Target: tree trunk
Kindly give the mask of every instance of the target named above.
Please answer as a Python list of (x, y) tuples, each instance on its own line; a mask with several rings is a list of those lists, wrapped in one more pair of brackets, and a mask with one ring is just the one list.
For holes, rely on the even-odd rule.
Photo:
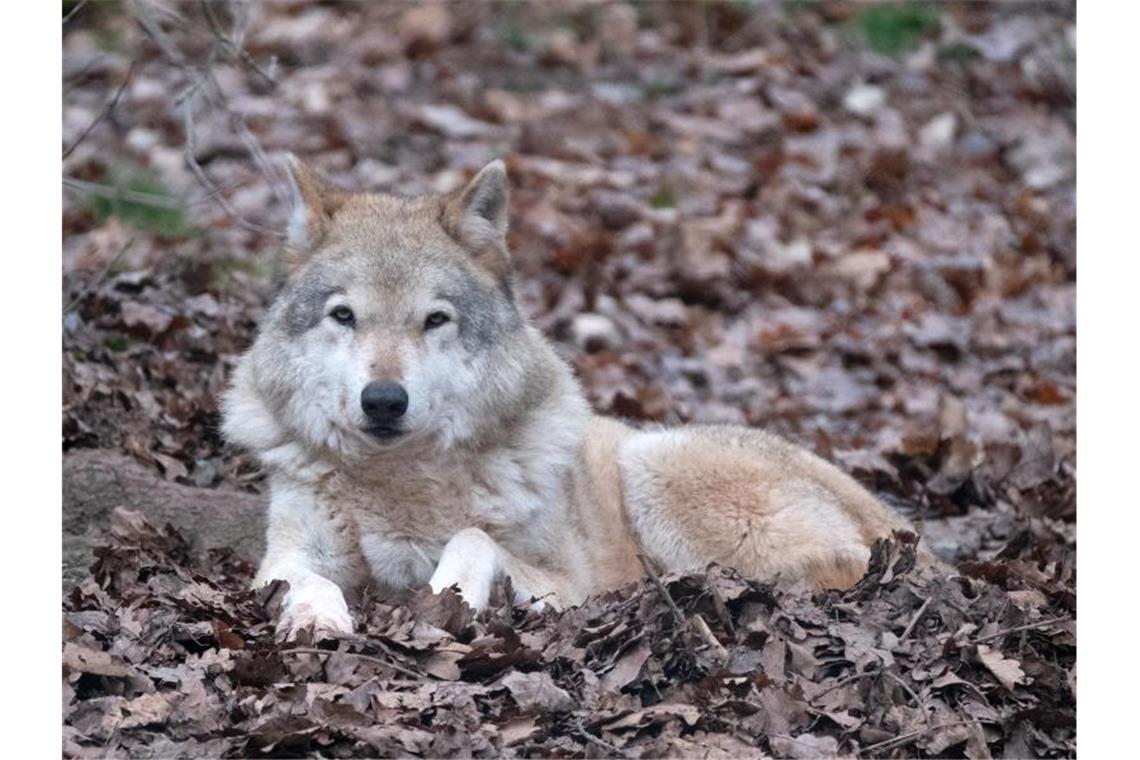
[(245, 559), (259, 561), (264, 545), (264, 496), (230, 489), (208, 489), (189, 487), (165, 480), (152, 470), (116, 451), (85, 449), (66, 454), (63, 459), (63, 585), (65, 590), (85, 576), (93, 557), (92, 549), (106, 532), (110, 511), (119, 506), (142, 512), (158, 528), (170, 523), (198, 548), (229, 546)]

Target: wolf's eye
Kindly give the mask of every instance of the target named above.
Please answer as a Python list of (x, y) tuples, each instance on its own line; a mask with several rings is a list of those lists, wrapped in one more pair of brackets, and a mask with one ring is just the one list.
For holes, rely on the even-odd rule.
[(445, 324), (450, 321), (450, 317), (444, 312), (440, 311), (436, 311), (431, 313), (426, 317), (424, 325), (426, 331), (437, 328)]
[(330, 316), (337, 322), (343, 325), (352, 326), (355, 321), (355, 317), (353, 311), (346, 306), (341, 305), (336, 307), (330, 312)]

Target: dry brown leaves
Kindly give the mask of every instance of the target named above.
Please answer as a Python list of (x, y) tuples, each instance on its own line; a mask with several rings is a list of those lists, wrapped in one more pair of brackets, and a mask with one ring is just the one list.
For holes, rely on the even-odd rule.
[(193, 6), (154, 16), (167, 41), (191, 61), (212, 65), (228, 110), (196, 106), (195, 155), (232, 208), (264, 229), (245, 227), (203, 193), (182, 157), (188, 134), (174, 94), (195, 81), (193, 70), (174, 64), (123, 10), (81, 14), (64, 35), (66, 145), (79, 136), (115, 93), (133, 60), (140, 60), (114, 109), (64, 162), (67, 177), (108, 187), (130, 165), (156, 172), (174, 196), (185, 197), (194, 235), (172, 237), (128, 230), (116, 216), (99, 224), (83, 194), (69, 191), (65, 206), (64, 447), (119, 447), (182, 483), (251, 486), (254, 470), (223, 448), (216, 432), (216, 394), (272, 292), (272, 271), (286, 212), (281, 192), (248, 149), (251, 134), (266, 153), (296, 151), (349, 187), (408, 193), (453, 188), (489, 158), (506, 156), (512, 179), (512, 243), (525, 307), (575, 366), (596, 408), (641, 420), (745, 423), (770, 427), (818, 450), (926, 518), (973, 520), (965, 550), (946, 542), (947, 557), (995, 549), (1010, 535), (1013, 512), (1072, 522), (1075, 461), (1075, 224), (1072, 99), (1068, 95), (1070, 6), (941, 4), (939, 33), (897, 61), (874, 55), (850, 35), (859, 6), (843, 2), (801, 7), (662, 4), (534, 4), (507, 10), (491, 4), (262, 4), (248, 22), (242, 59), (219, 50), (213, 20)]
[(251, 592), (251, 567), (221, 551), (193, 557), (174, 530), (157, 531), (134, 513), (118, 511), (113, 536), (86, 580), (67, 595), (64, 607), (64, 727), (66, 756), (369, 756), (780, 756), (1070, 756), (1075, 750), (1075, 582), (1071, 556), (1051, 554), (1032, 538), (1010, 546), (999, 560), (972, 564), (960, 575), (944, 569), (914, 570), (913, 535), (877, 543), (868, 575), (851, 591), (817, 594), (750, 581), (722, 568), (661, 579), (671, 604), (652, 581), (609, 593), (560, 614), (499, 605), (478, 618), (454, 593), (421, 591), (404, 607), (367, 599), (356, 612), (359, 635), (339, 641), (274, 643), (270, 621), (285, 589), (279, 584)]
[[(137, 4), (92, 4), (64, 29), (64, 126), (64, 206), (63, 447), (120, 448), (174, 480), (204, 487), (257, 488), (257, 471), (218, 439), (216, 396), (268, 299), (286, 205), (249, 148), (300, 153), (347, 186), (407, 193), (453, 188), (488, 159), (505, 154), (512, 179), (512, 232), (520, 298), (577, 371), (598, 410), (640, 420), (752, 423), (783, 433), (836, 461), (895, 506), (921, 520), (924, 537), (960, 574), (893, 573), (897, 545), (851, 595), (810, 596), (743, 581), (722, 570), (665, 581), (685, 619), (677, 621), (652, 584), (624, 590), (562, 615), (531, 616), (504, 607), (477, 621), (452, 597), (420, 596), (410, 608), (373, 604), (361, 613), (362, 636), (319, 653), (275, 649), (267, 627), (272, 601), (244, 591), (249, 569), (229, 556), (191, 557), (178, 537), (131, 525), (65, 605), (65, 720), (68, 754), (200, 755), (778, 755), (1070, 755), (1074, 752), (1075, 362), (1075, 234), (1072, 6), (1064, 4), (937, 4), (939, 27), (897, 60), (873, 54), (851, 37), (861, 4), (440, 4), (259, 4), (242, 42), (247, 59), (219, 49), (203, 7), (231, 23), (222, 4), (185, 4), (155, 17), (169, 46), (192, 65), (176, 66), (126, 13)], [(132, 231), (116, 215), (101, 221), (86, 193), (144, 168), (186, 205), (191, 235)], [(186, 165), (187, 124), (177, 96), (210, 64), (226, 108), (195, 106), (195, 158), (219, 189), (207, 194)]]

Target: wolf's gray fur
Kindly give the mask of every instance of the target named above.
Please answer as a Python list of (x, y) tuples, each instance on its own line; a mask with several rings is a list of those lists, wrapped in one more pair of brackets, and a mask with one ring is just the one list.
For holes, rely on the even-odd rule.
[[(256, 453), (270, 478), (268, 549), (258, 579), (283, 578), (291, 583), (282, 630), (310, 624), (341, 631), (352, 629), (344, 595), (370, 582), (393, 595), (429, 581), (435, 590), (457, 583), (472, 606), (484, 606), (496, 575), (509, 574), (519, 595), (562, 605), (640, 577), (639, 551), (675, 570), (718, 561), (754, 575), (791, 574), (821, 585), (845, 585), (860, 577), (874, 539), (906, 525), (843, 473), (802, 449), (759, 431), (725, 427), (641, 432), (592, 414), (570, 369), (526, 320), (514, 298), (506, 242), (507, 181), (502, 162), (492, 162), (456, 195), (409, 198), (342, 192), (298, 162), (292, 166), (298, 207), (292, 221), (289, 282), (270, 310), (253, 346), (240, 362), (223, 401), (226, 437)], [(407, 404), (378, 425), (365, 409), (363, 390), (375, 383), (407, 395)]]

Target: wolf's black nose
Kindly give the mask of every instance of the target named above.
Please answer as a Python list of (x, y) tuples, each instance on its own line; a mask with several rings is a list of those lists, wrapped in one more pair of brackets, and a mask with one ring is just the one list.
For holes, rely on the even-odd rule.
[(408, 396), (404, 388), (399, 383), (389, 380), (371, 382), (366, 385), (361, 394), (361, 407), (372, 423), (383, 424), (389, 424), (394, 422), (405, 414), (408, 404)]

